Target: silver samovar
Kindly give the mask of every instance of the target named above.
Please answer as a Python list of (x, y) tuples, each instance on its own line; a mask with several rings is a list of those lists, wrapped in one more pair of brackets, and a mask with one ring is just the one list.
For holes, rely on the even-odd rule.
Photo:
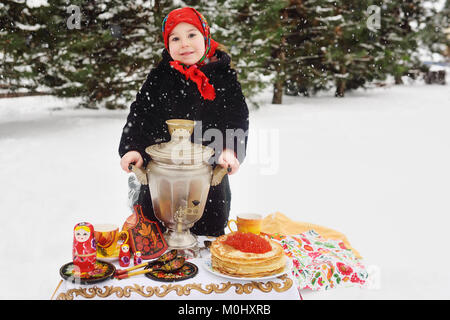
[(190, 228), (202, 217), (209, 191), (210, 185), (219, 185), (228, 170), (217, 165), (214, 171), (208, 161), (215, 152), (212, 148), (197, 144), (191, 143), (191, 137), (194, 128), (195, 122), (191, 120), (177, 119), (166, 120), (171, 137), (171, 141), (149, 146), (144, 150), (150, 155), (151, 160), (145, 169), (131, 165), (131, 169), (135, 173), (141, 184), (149, 186), (155, 216), (159, 219), (166, 228), (163, 235), (170, 249), (178, 249), (181, 255), (188, 257), (197, 257), (199, 250), (196, 236), (190, 232)]

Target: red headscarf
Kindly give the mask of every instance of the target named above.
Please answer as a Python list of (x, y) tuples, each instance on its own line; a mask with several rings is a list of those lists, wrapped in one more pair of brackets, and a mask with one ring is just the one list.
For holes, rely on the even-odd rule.
[(187, 66), (176, 60), (170, 62), (171, 66), (180, 72), (185, 75), (186, 79), (190, 79), (196, 83), (199, 91), (204, 99), (209, 100), (215, 100), (215, 91), (213, 86), (209, 82), (209, 80), (205, 74), (197, 68), (205, 64), (205, 59), (212, 57), (215, 53), (218, 46), (218, 43), (211, 38), (209, 27), (205, 18), (196, 9), (189, 7), (184, 7), (186, 8), (175, 9), (168, 14), (163, 21), (162, 29), (165, 47), (169, 51), (168, 39), (171, 32), (179, 23), (184, 22), (194, 25), (203, 35), (205, 40), (205, 52), (203, 56), (195, 65)]

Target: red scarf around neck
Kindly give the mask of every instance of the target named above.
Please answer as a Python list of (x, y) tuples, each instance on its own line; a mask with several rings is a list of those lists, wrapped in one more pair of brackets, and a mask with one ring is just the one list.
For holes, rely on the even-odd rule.
[(186, 66), (179, 61), (171, 61), (170, 64), (173, 68), (177, 70), (181, 73), (185, 75), (186, 80), (191, 80), (196, 83), (198, 89), (200, 93), (205, 100), (214, 100), (216, 95), (215, 94), (215, 90), (213, 86), (209, 82), (209, 80), (205, 74), (199, 69), (197, 65)]

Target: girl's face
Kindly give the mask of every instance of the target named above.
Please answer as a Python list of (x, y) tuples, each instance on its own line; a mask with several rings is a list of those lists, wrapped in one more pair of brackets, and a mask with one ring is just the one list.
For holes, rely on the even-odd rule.
[(188, 65), (192, 65), (198, 62), (202, 57), (205, 51), (205, 41), (202, 33), (194, 26), (185, 22), (181, 22), (174, 28), (169, 36), (168, 44), (169, 46), (169, 53), (173, 60), (177, 60), (184, 64)]

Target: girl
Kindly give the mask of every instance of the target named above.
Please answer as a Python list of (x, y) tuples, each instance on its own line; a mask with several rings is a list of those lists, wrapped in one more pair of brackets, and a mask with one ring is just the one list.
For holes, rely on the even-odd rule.
[[(208, 129), (218, 130), (222, 133), (223, 148), (215, 148), (215, 165), (229, 167), (229, 174), (236, 173), (245, 156), (248, 128), (248, 109), (235, 70), (231, 68), (229, 55), (220, 49), (219, 44), (211, 38), (208, 24), (203, 16), (193, 8), (187, 7), (171, 11), (164, 19), (162, 29), (165, 48), (162, 53), (162, 61), (151, 71), (130, 107), (130, 112), (123, 130), (119, 148), (122, 169), (129, 173), (129, 164), (133, 163), (139, 167), (146, 166), (151, 158), (145, 152), (146, 146), (169, 141), (170, 137), (165, 121), (169, 119), (185, 119), (194, 120), (201, 124), (202, 136)], [(203, 216), (191, 229), (194, 234), (201, 235), (219, 236), (223, 234), (229, 217), (231, 195), (228, 177), (226, 175), (218, 186), (210, 188)], [(145, 216), (151, 220), (159, 222), (154, 215), (148, 187), (141, 188), (137, 204), (141, 205)], [(200, 137), (200, 141), (192, 141), (206, 145), (211, 143)], [(229, 135), (230, 129), (242, 133), (237, 135)]]

